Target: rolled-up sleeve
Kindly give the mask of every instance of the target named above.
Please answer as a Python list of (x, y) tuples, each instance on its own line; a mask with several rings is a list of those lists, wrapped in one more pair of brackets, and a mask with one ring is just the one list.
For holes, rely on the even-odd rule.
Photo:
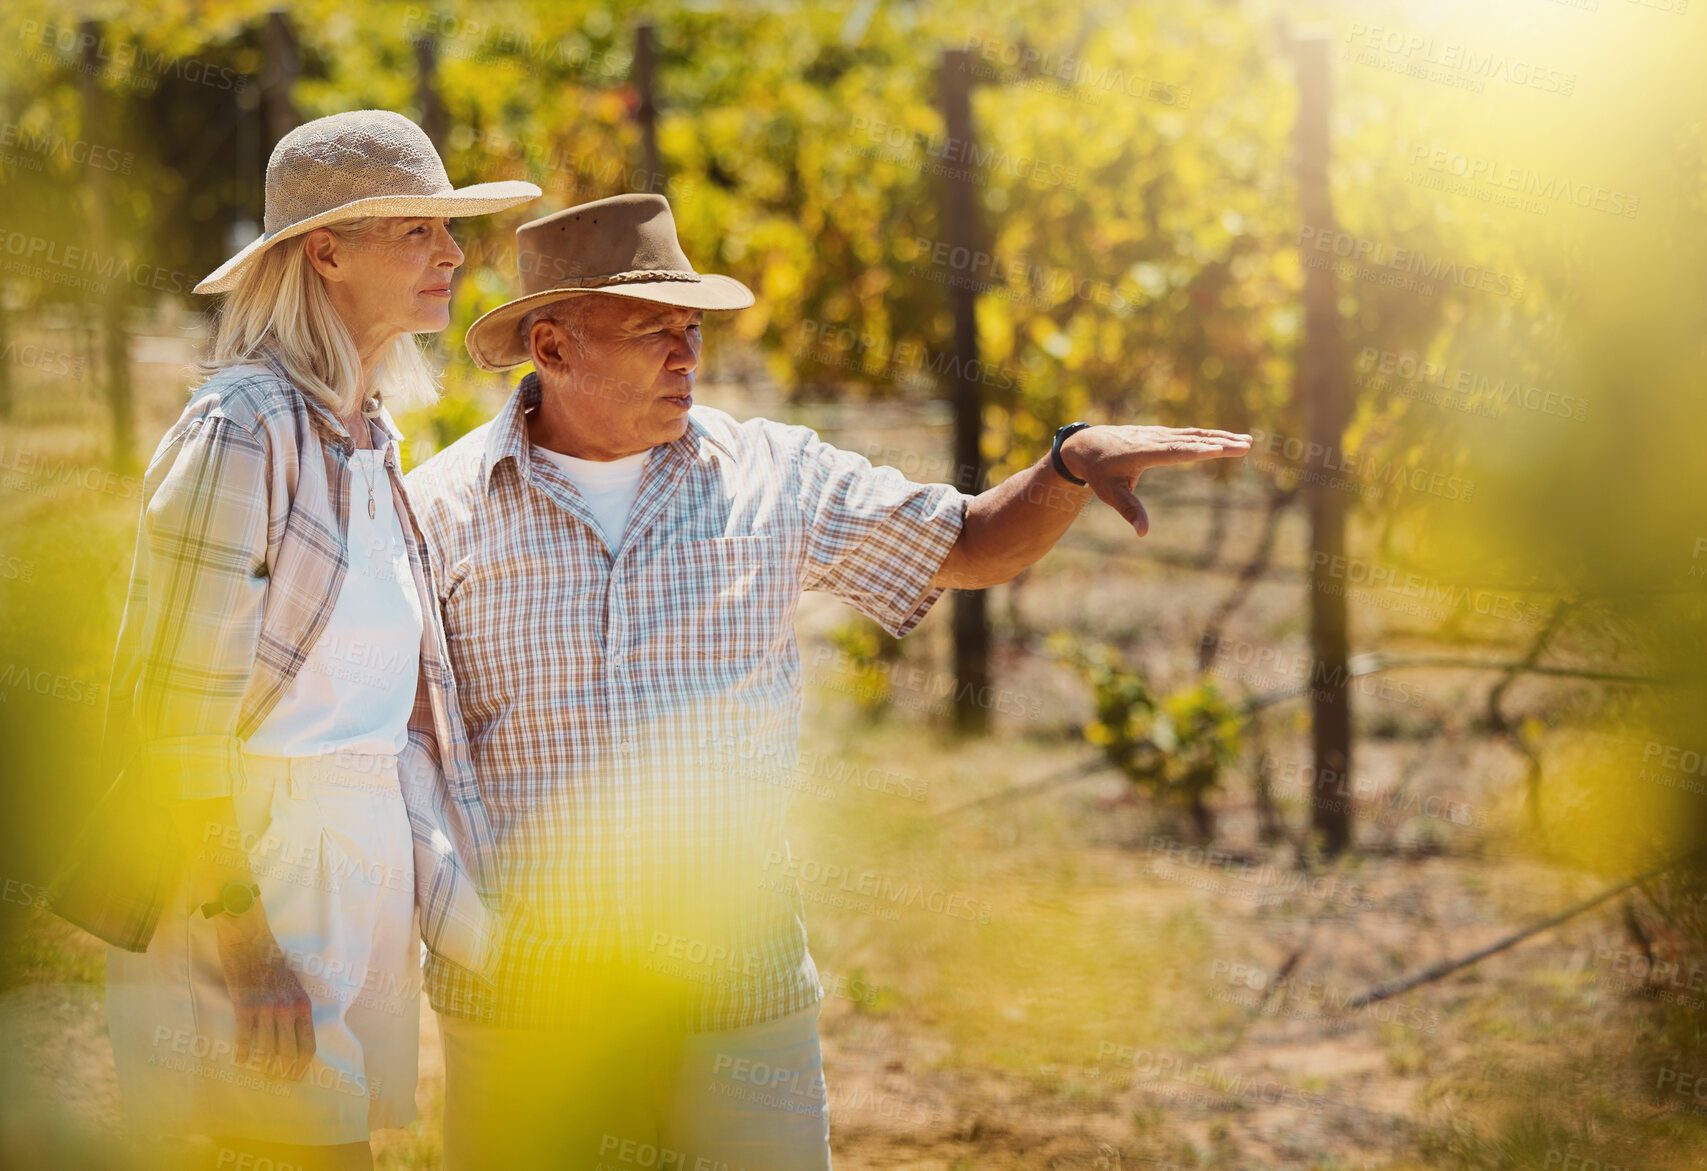
[(806, 564), (802, 587), (833, 593), (900, 638), (914, 628), (944, 591), (931, 580), (960, 535), (969, 497), (947, 484), (922, 485), (908, 480), (896, 468), (876, 467), (859, 454), (834, 448), (812, 436), (802, 446), (798, 468), (806, 535)]
[(238, 423), (218, 414), (191, 421), (176, 444), (156, 457), (159, 481), (145, 499), (138, 550), (148, 594), (138, 616), (140, 661), (132, 707), (149, 791), (158, 801), (191, 800), (229, 796), (242, 768), (238, 728), (241, 705), (254, 665), (267, 593), (268, 462), (265, 444)]

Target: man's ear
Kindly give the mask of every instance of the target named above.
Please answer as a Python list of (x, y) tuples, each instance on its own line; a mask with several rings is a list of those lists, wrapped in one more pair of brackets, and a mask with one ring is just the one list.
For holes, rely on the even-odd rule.
[(324, 229), (316, 229), (308, 233), (303, 245), (308, 261), (322, 278), (330, 282), (341, 282), (347, 277), (339, 262), (339, 239), (331, 232)]
[(567, 329), (547, 318), (533, 322), (528, 339), (530, 352), (535, 366), (545, 372), (562, 373), (569, 369), (571, 354), (571, 345)]

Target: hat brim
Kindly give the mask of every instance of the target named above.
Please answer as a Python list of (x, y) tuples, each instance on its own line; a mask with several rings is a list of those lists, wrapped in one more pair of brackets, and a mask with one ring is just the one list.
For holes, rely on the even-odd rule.
[(365, 217), (450, 218), (489, 214), (535, 199), (543, 193), (534, 183), (516, 180), (504, 180), (471, 185), (438, 195), (377, 196), (357, 200), (301, 220), (274, 233), (259, 236), (194, 287), (195, 294), (227, 293), (236, 287), (245, 271), (263, 251), (283, 241), (334, 223)]
[(715, 274), (700, 274), (697, 280), (630, 281), (601, 287), (548, 289), (512, 300), (482, 315), (469, 327), (464, 344), (477, 367), (494, 372), (511, 369), (532, 360), (526, 339), (521, 337), (518, 327), (522, 318), (541, 306), (579, 295), (598, 293), (684, 308), (707, 310), (736, 310), (750, 307), (757, 300), (749, 288), (733, 278)]

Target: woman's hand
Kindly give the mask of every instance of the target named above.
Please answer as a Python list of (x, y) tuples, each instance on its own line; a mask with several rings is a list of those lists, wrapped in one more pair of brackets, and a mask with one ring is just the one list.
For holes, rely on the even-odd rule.
[(224, 978), (236, 1015), (236, 1061), (247, 1064), (253, 1055), (261, 1060), (264, 1073), (300, 1080), (316, 1052), (311, 1002), (294, 972), (290, 969), (266, 922), (261, 903), (257, 902), (241, 916), (215, 915), (218, 951)]
[[(316, 1050), (309, 999), (278, 946), (266, 918), (264, 906), (258, 897), (247, 910), (237, 915), (221, 912), (213, 917), (222, 972), (236, 1015), (236, 1061), (247, 1064), (252, 1054), (262, 1058), (265, 1073), (300, 1080)], [(247, 852), (242, 848), (226, 848), (224, 842), (241, 842), (232, 798), (175, 802), (169, 807), (188, 858), (186, 875), (196, 906), (216, 899), (226, 882), (253, 883), (253, 873)]]

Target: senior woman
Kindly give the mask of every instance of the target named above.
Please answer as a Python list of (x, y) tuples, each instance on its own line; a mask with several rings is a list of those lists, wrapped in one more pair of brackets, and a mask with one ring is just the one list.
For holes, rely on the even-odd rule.
[(148, 466), (138, 545), (113, 674), (105, 757), (117, 778), (51, 896), (55, 910), (109, 941), (108, 1020), (127, 1121), (143, 1133), (200, 1138), (173, 1156), (223, 1166), (371, 1167), (370, 1132), (415, 1118), (420, 941), (454, 962), (484, 972), (501, 946), (491, 834), (469, 765), (432, 586), (398, 468), (397, 437), (385, 405), (431, 396), (432, 378), (413, 336), (447, 327), (451, 275), (462, 259), (446, 218), (494, 212), (538, 196), (538, 187), (514, 180), (453, 189), (427, 135), (402, 115), (359, 110), (315, 120), (282, 138), (268, 162), (264, 233), (196, 288), (227, 295), (203, 381)]

